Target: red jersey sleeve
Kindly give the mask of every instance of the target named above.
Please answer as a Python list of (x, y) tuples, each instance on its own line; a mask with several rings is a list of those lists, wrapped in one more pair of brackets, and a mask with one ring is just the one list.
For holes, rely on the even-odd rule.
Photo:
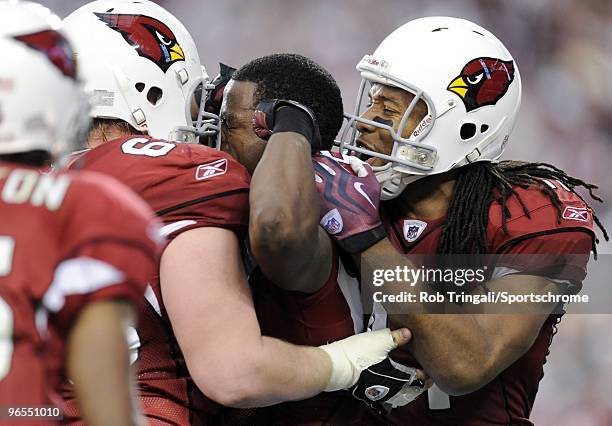
[(59, 330), (67, 330), (78, 313), (86, 304), (96, 300), (125, 299), (137, 306), (142, 302), (146, 284), (154, 276), (162, 241), (160, 235), (160, 224), (146, 204), (128, 189), (113, 179), (100, 174), (83, 172), (72, 176), (72, 183), (61, 211), (66, 219), (62, 223), (60, 234), (61, 259), (54, 273), (53, 280), (43, 298), (43, 303), (60, 326)]
[(188, 148), (192, 160), (188, 167), (182, 169), (180, 175), (175, 176), (178, 185), (176, 189), (181, 195), (181, 199), (177, 199), (167, 206), (156, 211), (165, 224), (164, 234), (171, 238), (186, 230), (198, 227), (219, 227), (229, 229), (238, 233), (241, 238), (248, 228), (249, 208), (249, 190), (250, 176), (244, 167), (226, 154), (200, 145), (191, 145), (180, 148)]
[(490, 213), (489, 233), (493, 253), (499, 255), (494, 276), (500, 276), (517, 272), (545, 276), (555, 280), (579, 284), (586, 275), (586, 270), (595, 235), (592, 211), (579, 196), (556, 181), (545, 182), (558, 194), (560, 205), (558, 209), (539, 188), (516, 189), (529, 211), (529, 215), (525, 214), (516, 197), (512, 197), (508, 204), (510, 215), (507, 221), (507, 233), (503, 231), (501, 224), (501, 207), (497, 204), (492, 205)]
[(97, 171), (113, 176), (129, 187), (143, 198), (164, 222), (164, 234), (171, 238), (189, 229), (197, 227), (222, 227), (241, 233), (245, 231), (248, 224), (248, 193), (250, 177), (245, 168), (225, 153), (202, 145), (170, 142), (155, 139), (144, 136), (129, 136), (105, 143), (83, 154), (71, 164), (70, 168)]

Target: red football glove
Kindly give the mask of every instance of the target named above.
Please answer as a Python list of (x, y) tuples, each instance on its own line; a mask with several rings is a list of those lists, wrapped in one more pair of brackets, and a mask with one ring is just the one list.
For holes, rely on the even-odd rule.
[(321, 149), (321, 138), (317, 121), (315, 115), (311, 109), (301, 103), (289, 100), (272, 99), (260, 101), (256, 107), (252, 121), (253, 130), (258, 137), (267, 140), (273, 133), (290, 132), (294, 132), (302, 134), (311, 145), (313, 153)]
[(353, 156), (336, 157), (328, 151), (324, 151), (313, 157), (313, 163), (316, 185), (320, 194), (321, 212), (321, 225), (347, 253), (359, 253), (386, 237), (386, 231), (380, 220), (379, 209), (381, 187), (372, 170), (370, 165)]

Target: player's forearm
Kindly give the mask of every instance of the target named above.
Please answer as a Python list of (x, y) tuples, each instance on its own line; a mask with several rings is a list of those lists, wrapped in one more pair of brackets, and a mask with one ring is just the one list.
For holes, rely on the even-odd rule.
[(86, 424), (103, 426), (108, 424), (132, 426), (140, 423), (140, 411), (137, 407), (133, 393), (129, 362), (129, 354), (125, 334), (125, 328), (131, 308), (122, 302), (112, 301), (100, 301), (84, 308), (70, 333), (67, 348), (67, 373), (73, 382), (78, 405), (82, 417)]
[[(289, 400), (305, 399), (322, 391), (334, 391), (349, 388), (355, 384), (364, 369), (385, 359), (390, 351), (408, 342), (411, 336), (407, 329), (399, 329), (392, 332), (387, 329), (352, 336), (317, 348), (293, 345), (274, 338), (264, 337), (257, 339), (257, 347), (246, 345), (244, 353), (233, 359), (228, 365), (239, 366), (239, 370), (226, 368), (216, 374), (224, 379), (225, 389), (219, 390), (215, 384), (217, 394), (224, 399), (224, 404), (240, 407), (252, 407), (269, 405)], [(220, 383), (212, 379), (211, 383)]]
[(241, 408), (268, 406), (286, 401), (299, 400), (311, 397), (323, 391), (328, 384), (331, 374), (331, 361), (324, 351), (316, 347), (298, 346), (273, 338), (264, 336), (258, 349), (252, 348), (245, 350), (244, 362), (238, 371), (231, 372), (231, 383), (226, 382), (221, 401), (223, 405)]
[(271, 136), (261, 160), (252, 177), (250, 193), (250, 236), (264, 243), (276, 242), (284, 245), (297, 244), (301, 237), (311, 241), (317, 238), (318, 214), (318, 201), (311, 162), (310, 146), (304, 137), (296, 133), (286, 132)]
[[(427, 291), (428, 283), (417, 282), (412, 285), (384, 285), (380, 287), (385, 294), (393, 294), (400, 290), (415, 294), (414, 299), (402, 308), (392, 304), (387, 309), (396, 314), (391, 316), (392, 324), (409, 328), (413, 332), (414, 337), (408, 348), (425, 370), (442, 389), (453, 396), (472, 392), (485, 385), (516, 360), (530, 347), (538, 332), (546, 316), (530, 315), (526, 316), (497, 314), (501, 308), (480, 304), (478, 312), (489, 312), (483, 315), (475, 314), (473, 305), (458, 306), (453, 304), (452, 314), (446, 313), (448, 305), (444, 303), (428, 303), (420, 302), (419, 292)], [(388, 240), (384, 240), (361, 254), (361, 263), (370, 271), (374, 269), (415, 268), (409, 259), (396, 251)], [(546, 279), (522, 277), (520, 285), (504, 283), (512, 278), (495, 280), (488, 283), (490, 289), (498, 286), (502, 289), (519, 289), (526, 292), (539, 292), (547, 283)]]
[(392, 325), (400, 325), (411, 329), (414, 337), (409, 345), (408, 349), (438, 386), (446, 392), (452, 395), (460, 395), (473, 392), (487, 383), (495, 377), (499, 371), (496, 367), (499, 359), (494, 341), (487, 336), (473, 316), (469, 314), (461, 315), (444, 315), (416, 314), (414, 315), (395, 315), (390, 317)]
[[(289, 290), (312, 291), (322, 284), (329, 275), (331, 247), (326, 235), (319, 232), (319, 204), (311, 161), (311, 147), (303, 136), (290, 132), (272, 135), (261, 160), (252, 177), (250, 193), (250, 210), (249, 239), (254, 256), (265, 275), (278, 285)], [(329, 266), (312, 268), (312, 261), (316, 258), (327, 258)], [(314, 271), (316, 276), (309, 276), (304, 281), (308, 283), (313, 282), (315, 288), (301, 288), (300, 283), (305, 275), (312, 275)]]
[[(420, 301), (419, 293), (427, 291), (427, 283), (417, 282), (412, 285), (384, 285), (379, 288), (386, 294), (394, 294), (400, 291), (413, 293), (415, 297), (404, 309), (394, 304), (388, 306), (388, 310), (397, 314), (390, 316), (392, 324), (409, 328), (413, 333), (414, 337), (408, 347), (410, 351), (438, 385), (448, 393), (456, 395), (472, 392), (494, 378), (503, 361), (500, 356), (501, 350), (500, 340), (496, 340), (495, 335), (485, 328), (476, 315), (466, 312), (455, 315), (445, 314), (445, 303), (428, 303)], [(360, 259), (365, 270), (382, 269), (393, 270), (398, 267), (416, 268), (407, 257), (396, 251), (390, 242), (385, 239), (363, 252)]]

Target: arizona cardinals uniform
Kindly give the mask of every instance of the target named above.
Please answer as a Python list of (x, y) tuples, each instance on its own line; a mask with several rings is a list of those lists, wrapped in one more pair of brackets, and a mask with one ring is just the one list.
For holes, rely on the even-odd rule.
[[(259, 269), (255, 269), (249, 280), (251, 285), (259, 323), (263, 334), (301, 345), (317, 346), (345, 338), (364, 331), (364, 320), (359, 291), (359, 285), (356, 279), (346, 274), (341, 260), (336, 255), (329, 278), (318, 292), (310, 294), (286, 291), (281, 289), (266, 279)], [(347, 414), (354, 411), (354, 406), (361, 404), (346, 391), (324, 393), (302, 401), (288, 402), (254, 410), (228, 410), (228, 421), (230, 425), (241, 424), (291, 425), (325, 425), (339, 424), (346, 425)]]
[[(128, 136), (108, 142), (86, 152), (72, 163), (71, 168), (93, 170), (111, 175), (126, 184), (143, 198), (164, 222), (164, 233), (170, 240), (186, 230), (201, 227), (218, 227), (230, 229), (241, 235), (248, 224), (248, 196), (249, 176), (245, 169), (226, 154), (201, 145), (173, 143), (144, 136)], [(139, 327), (132, 332), (133, 345), (137, 359), (137, 366), (140, 400), (151, 424), (199, 425), (207, 423), (216, 425), (220, 420), (216, 418), (218, 407), (198, 390), (188, 373), (185, 362), (175, 338), (162, 301), (158, 273), (151, 280), (147, 289)]]
[[(249, 277), (260, 326), (263, 334), (276, 337), (295, 344), (317, 346), (365, 331), (365, 326), (359, 281), (346, 271), (345, 264), (335, 250), (332, 268), (328, 280), (319, 290), (311, 294), (285, 291), (267, 280), (260, 270), (256, 269)], [(345, 391), (323, 393), (307, 400), (288, 402), (254, 410), (230, 410), (232, 415), (230, 424), (307, 425), (348, 425), (361, 424), (361, 419), (352, 417), (353, 413), (360, 410), (362, 404)]]
[[(152, 213), (141, 200), (113, 179), (94, 173), (58, 173), (42, 174), (35, 168), (0, 162), (0, 302), (0, 406), (62, 405), (55, 390), (64, 377), (65, 340), (80, 312), (89, 303), (102, 300), (123, 299), (141, 305), (146, 283), (157, 266), (159, 227)], [(6, 419), (6, 424), (16, 424), (14, 419)]]
[[(521, 197), (530, 214), (526, 215), (515, 196), (508, 200), (509, 212), (507, 226), (507, 234), (503, 232), (501, 224), (501, 206), (495, 202), (490, 207), (487, 233), (490, 253), (503, 254), (504, 266), (495, 269), (494, 276), (499, 277), (509, 274), (518, 273), (546, 276), (556, 281), (572, 285), (578, 291), (586, 274), (586, 267), (595, 236), (592, 211), (575, 193), (567, 190), (557, 181), (544, 182), (555, 190), (561, 201), (561, 219), (557, 221), (557, 211), (548, 197), (536, 188), (514, 188)], [(551, 342), (561, 315), (550, 315), (530, 349), (519, 359), (488, 384), (476, 392), (458, 397), (446, 395), (438, 389), (433, 389), (410, 404), (395, 410), (384, 419), (388, 424), (413, 424), (421, 426), (451, 426), (514, 425), (532, 425), (529, 419)], [(404, 253), (417, 254), (434, 254), (446, 218), (428, 222), (406, 217), (388, 217), (386, 227), (396, 248)], [(409, 365), (418, 365), (417, 361), (406, 351), (396, 350), (392, 358)], [(534, 262), (529, 261), (529, 254), (552, 255), (548, 256), (533, 256)]]

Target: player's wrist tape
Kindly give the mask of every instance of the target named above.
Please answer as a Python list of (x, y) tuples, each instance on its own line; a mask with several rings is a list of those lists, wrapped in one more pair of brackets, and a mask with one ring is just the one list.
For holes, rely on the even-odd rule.
[(314, 139), (314, 123), (311, 116), (304, 110), (294, 106), (284, 105), (281, 104), (276, 110), (274, 126), (272, 129), (273, 133), (292, 132), (302, 134), (311, 144)]
[(381, 223), (379, 226), (370, 230), (346, 237), (346, 238), (336, 240), (342, 249), (351, 254), (360, 253), (364, 251), (381, 240), (387, 237), (387, 231)]
[(349, 337), (345, 339), (324, 345), (318, 347), (326, 352), (331, 361), (331, 375), (328, 383), (324, 391), (329, 392), (351, 388), (358, 380), (362, 371), (374, 364), (378, 363), (387, 357), (388, 352), (394, 348), (395, 346), (390, 330), (386, 329), (364, 333)]
[(288, 100), (283, 100), (276, 99), (272, 100), (264, 100), (260, 101), (255, 110), (253, 122), (253, 127), (256, 134), (263, 139), (268, 139), (273, 133), (290, 132), (294, 132), (303, 135), (311, 146), (311, 150), (313, 153), (321, 150), (321, 138), (316, 118), (313, 112), (308, 108), (300, 103)]

